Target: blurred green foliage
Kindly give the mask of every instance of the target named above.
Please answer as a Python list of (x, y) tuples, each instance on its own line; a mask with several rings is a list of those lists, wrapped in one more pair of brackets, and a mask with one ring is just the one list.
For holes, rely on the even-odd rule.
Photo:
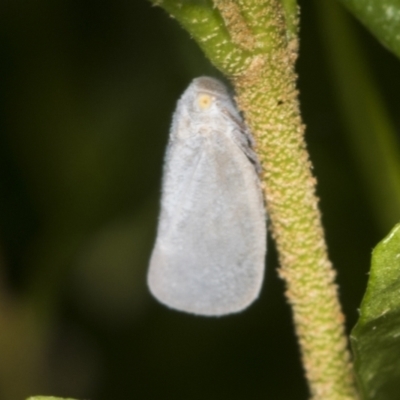
[(56, 397), (48, 396), (35, 396), (27, 399), (25, 400), (75, 400), (73, 399), (69, 399)]
[(375, 215), (375, 219), (385, 233), (397, 222), (400, 215), (400, 148), (395, 125), (386, 109), (386, 105), (374, 78), (365, 53), (344, 10), (335, 2), (328, 0), (316, 2), (319, 13), (319, 19), (327, 49), (327, 58), (333, 73), (334, 88), (346, 128), (349, 147), (368, 191), (368, 199)]
[[(100, 400), (134, 398), (159, 399), (256, 399), (260, 398), (303, 399), (308, 398), (282, 282), (276, 277), (277, 262), (271, 239), (269, 246), (267, 276), (260, 300), (244, 313), (220, 319), (207, 319), (169, 311), (150, 297), (145, 284), (145, 274), (155, 232), (163, 155), (172, 112), (179, 95), (192, 78), (202, 74), (219, 75), (188, 36), (164, 11), (143, 0), (63, 0), (56, 2), (49, 0), (17, 1), (0, 4), (0, 389), (0, 400), (18, 400), (38, 393)], [(345, 117), (334, 67), (329, 58), (330, 51), (320, 13), (305, 1), (301, 3), (300, 55), (298, 66), (301, 107), (307, 130), (307, 140), (315, 171), (331, 257), (338, 270), (338, 281), (349, 328), (355, 324), (358, 306), (365, 288), (371, 248), (385, 232), (381, 219), (370, 201), (374, 196), (348, 137), (352, 131)], [(353, 19), (349, 21), (366, 58), (363, 62), (380, 95), (394, 132), (400, 131), (398, 61)], [(344, 67), (350, 64), (345, 52), (334, 55)], [(391, 214), (386, 221), (395, 223), (400, 216)], [(364, 88), (355, 88), (362, 99)]]
[(384, 46), (385, 46), (400, 58), (400, 38), (399, 34), (400, 26), (400, 0), (339, 0), (378, 38)]

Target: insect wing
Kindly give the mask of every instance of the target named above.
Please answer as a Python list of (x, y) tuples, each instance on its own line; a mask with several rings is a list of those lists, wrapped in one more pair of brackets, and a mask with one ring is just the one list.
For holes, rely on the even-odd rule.
[(169, 145), (164, 174), (162, 206), (156, 243), (151, 257), (148, 281), (151, 292), (161, 302), (172, 308), (196, 314), (217, 316), (241, 311), (254, 301), (258, 296), (263, 279), (266, 244), (266, 226), (264, 205), (256, 169), (243, 150), (233, 138), (239, 128), (235, 123), (223, 118), (205, 121), (207, 130), (202, 131), (202, 123), (197, 124), (192, 135), (184, 140), (172, 140)]

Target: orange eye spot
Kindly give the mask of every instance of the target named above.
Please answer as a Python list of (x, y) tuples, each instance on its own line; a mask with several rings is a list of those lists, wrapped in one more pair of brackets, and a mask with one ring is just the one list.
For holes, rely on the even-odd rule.
[(209, 108), (211, 106), (213, 99), (213, 97), (207, 94), (200, 94), (197, 99), (198, 104), (200, 108), (204, 110)]

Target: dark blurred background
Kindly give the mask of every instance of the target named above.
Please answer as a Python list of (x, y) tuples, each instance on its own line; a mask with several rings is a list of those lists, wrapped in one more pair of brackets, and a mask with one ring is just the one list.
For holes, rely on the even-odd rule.
[[(170, 121), (177, 99), (194, 76), (205, 75), (219, 76), (187, 33), (161, 9), (144, 0), (7, 0), (0, 2), (0, 400), (16, 400), (39, 394), (102, 400), (129, 399), (306, 399), (308, 395), (283, 285), (276, 272), (278, 264), (272, 239), (268, 244), (267, 275), (260, 299), (243, 313), (218, 319), (196, 317), (169, 310), (152, 299), (145, 284), (146, 269), (156, 229), (163, 157)], [(385, 234), (372, 214), (367, 191), (353, 157), (334, 92), (335, 87), (315, 10), (311, 2), (301, 1), (301, 50), (298, 65), (301, 106), (307, 129), (306, 137), (318, 182), (318, 192), (330, 254), (338, 272), (338, 283), (349, 330), (354, 324), (366, 282), (372, 248)], [(355, 20), (351, 21), (396, 128), (400, 126), (398, 61), (362, 28)]]

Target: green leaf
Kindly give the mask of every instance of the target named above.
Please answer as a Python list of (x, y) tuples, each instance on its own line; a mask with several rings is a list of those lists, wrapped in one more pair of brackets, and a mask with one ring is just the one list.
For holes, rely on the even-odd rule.
[(382, 43), (385, 46), (400, 58), (400, 0), (340, 0)]
[(385, 239), (380, 242), (374, 249), (372, 257), (372, 263), (368, 285), (366, 293), (362, 301), (359, 319), (351, 334), (351, 342), (354, 353), (356, 375), (363, 395), (366, 400), (374, 399), (385, 400), (398, 400), (400, 391), (400, 364), (399, 360), (400, 350), (400, 224), (397, 224)]

